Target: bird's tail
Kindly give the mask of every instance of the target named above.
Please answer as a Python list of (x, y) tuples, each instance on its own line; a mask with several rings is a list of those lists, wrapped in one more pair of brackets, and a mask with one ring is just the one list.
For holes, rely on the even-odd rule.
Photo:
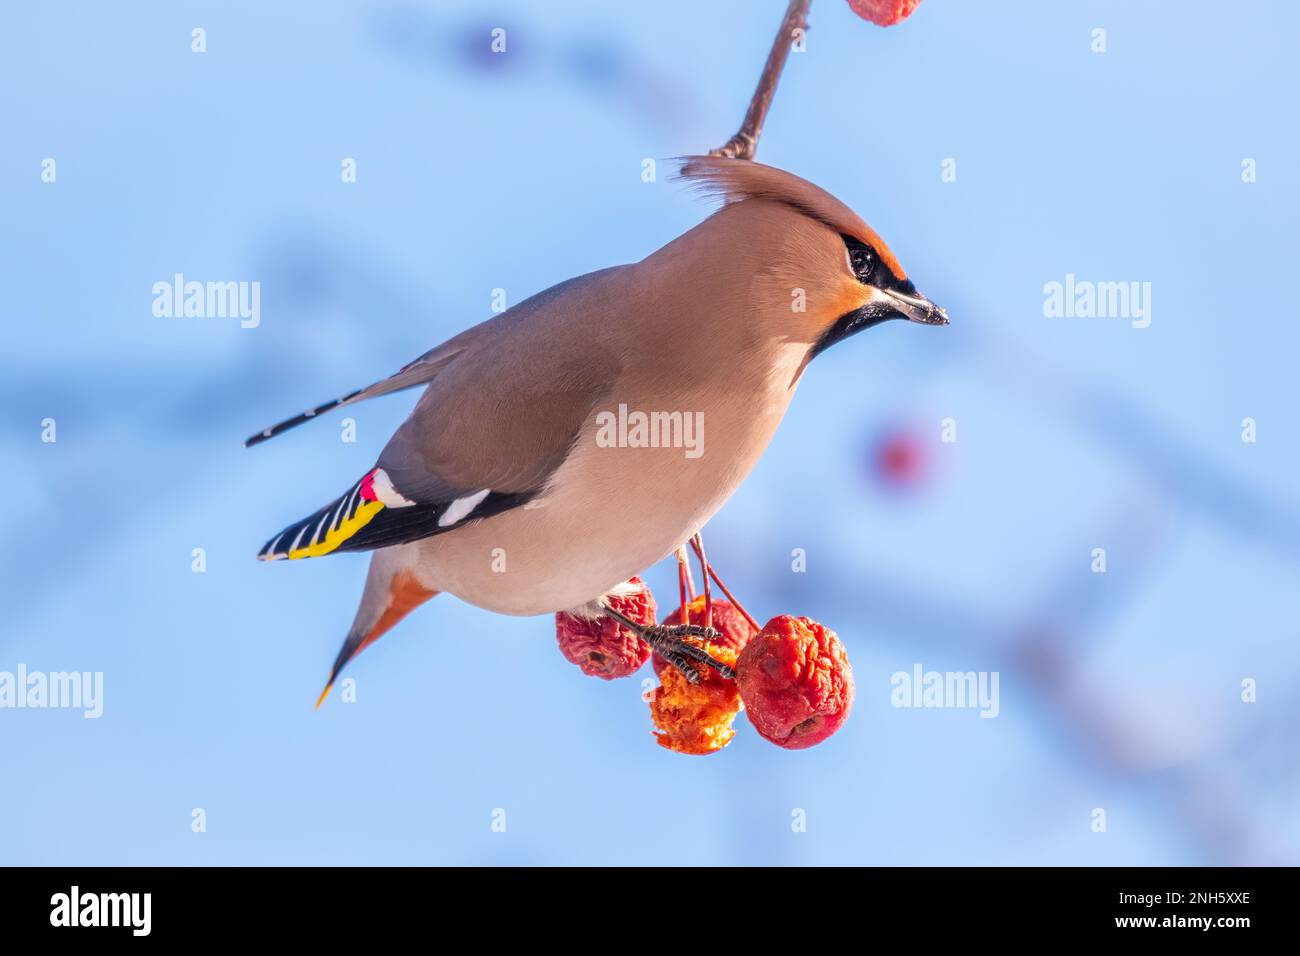
[(352, 626), (336, 657), (326, 685), (316, 703), (317, 709), (323, 703), (340, 673), (349, 661), (393, 627), (414, 609), (440, 592), (423, 584), (412, 568), (413, 549), (403, 546), (376, 551), (372, 558), (362, 599)]

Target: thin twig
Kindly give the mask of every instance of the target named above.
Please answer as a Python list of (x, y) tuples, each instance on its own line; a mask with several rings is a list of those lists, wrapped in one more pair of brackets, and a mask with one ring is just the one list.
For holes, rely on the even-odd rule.
[[(756, 631), (762, 631), (761, 627), (753, 617), (734, 596), (717, 574), (711, 564), (708, 568), (708, 574), (719, 587), (732, 605), (741, 613)], [(697, 556), (700, 552), (697, 547)], [(694, 540), (692, 544), (694, 547)]]
[(709, 155), (753, 160), (764, 122), (792, 44), (795, 30), (806, 31), (807, 18), (811, 0), (791, 0), (766, 61), (740, 129), (725, 145), (711, 151)]

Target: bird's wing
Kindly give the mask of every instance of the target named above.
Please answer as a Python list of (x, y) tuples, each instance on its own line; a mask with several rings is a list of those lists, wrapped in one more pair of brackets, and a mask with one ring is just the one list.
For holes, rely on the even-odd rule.
[(269, 561), (315, 557), (335, 552), (374, 550), (419, 539), (451, 530), (469, 520), (487, 517), (526, 502), (529, 494), (470, 494), (438, 501), (421, 501), (410, 499), (396, 491), (383, 468), (375, 467), (337, 499), (310, 515), (291, 524), (264, 545), (258, 555), (259, 560)]
[(599, 315), (592, 311), (620, 291), (611, 269), (560, 285), (457, 337), (457, 353), (439, 367), (414, 410), (382, 451), (376, 467), (335, 502), (281, 532), (258, 555), (265, 560), (315, 556), (333, 551), (368, 550), (423, 538), (520, 505), (536, 496), (568, 455), (584, 425), (617, 381), (622, 359), (618, 345), (596, 323), (574, 319)]

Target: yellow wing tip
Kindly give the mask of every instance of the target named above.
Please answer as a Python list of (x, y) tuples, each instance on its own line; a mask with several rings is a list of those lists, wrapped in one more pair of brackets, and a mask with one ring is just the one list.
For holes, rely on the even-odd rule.
[(315, 710), (319, 710), (333, 686), (333, 681), (329, 681), (319, 696), (315, 704)]
[[(321, 556), (334, 552), (373, 519), (385, 506), (381, 501), (364, 501), (355, 508), (351, 516), (337, 520), (337, 527), (329, 520), (334, 515), (327, 515), (324, 522), (318, 521), (318, 532), (305, 544), (285, 550), (278, 550), (275, 546), (288, 536), (297, 532), (296, 539), (302, 539), (304, 525), (309, 527), (315, 516), (287, 529), (265, 546), (258, 556), (261, 561), (295, 560)], [(340, 508), (348, 501), (348, 495), (335, 504)]]

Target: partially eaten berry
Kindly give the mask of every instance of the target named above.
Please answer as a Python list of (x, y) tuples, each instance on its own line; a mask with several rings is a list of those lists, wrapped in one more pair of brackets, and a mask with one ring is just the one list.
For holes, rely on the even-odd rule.
[[(679, 753), (701, 755), (713, 753), (725, 747), (734, 736), (733, 722), (742, 705), (736, 682), (725, 679), (709, 668), (701, 668), (701, 681), (693, 685), (676, 667), (665, 665), (661, 673), (661, 686), (656, 689), (650, 701), (651, 715), (659, 745)], [(736, 650), (716, 642), (701, 645), (714, 657), (732, 667), (736, 661)]]

